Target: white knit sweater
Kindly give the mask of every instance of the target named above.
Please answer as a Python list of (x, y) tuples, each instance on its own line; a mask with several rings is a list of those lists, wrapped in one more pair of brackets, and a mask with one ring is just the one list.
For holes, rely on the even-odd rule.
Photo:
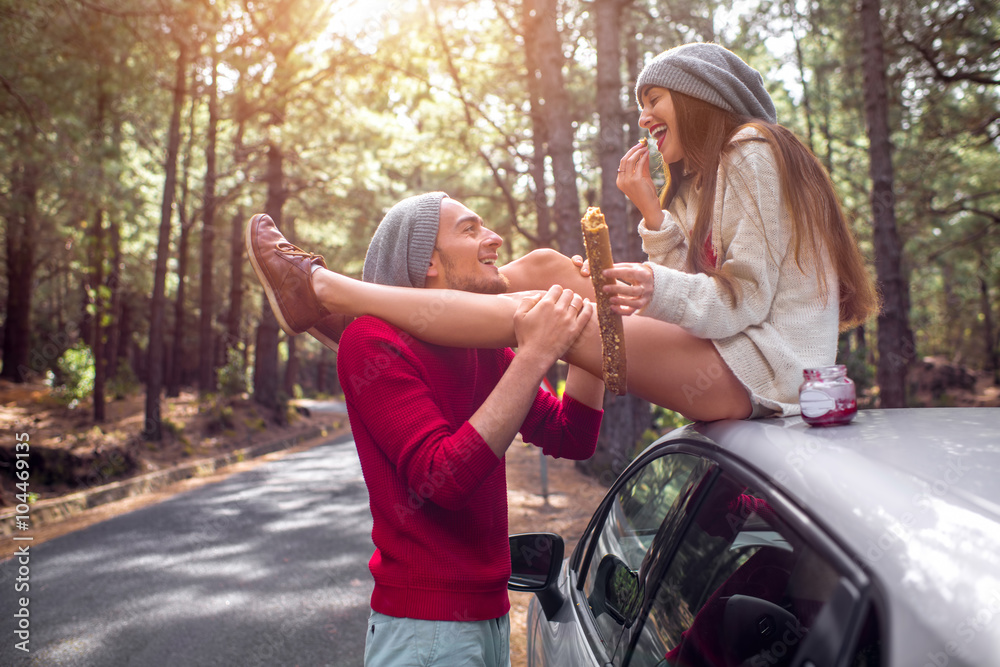
[(689, 179), (679, 187), (659, 231), (648, 230), (643, 220), (638, 227), (654, 276), (653, 301), (639, 314), (677, 324), (698, 337), (711, 339), (730, 369), (760, 403), (788, 415), (799, 414), (798, 391), (804, 368), (835, 364), (839, 324), (838, 280), (825, 250), (822, 264), (826, 273), (826, 289), (821, 292), (817, 279), (817, 262), (803, 250), (800, 270), (790, 243), (792, 223), (782, 196), (779, 176), (771, 149), (755, 130), (747, 128), (733, 137), (738, 146), (724, 157), (719, 169), (713, 219), (712, 244), (725, 269), (743, 289), (734, 307), (724, 288), (708, 275), (689, 273), (685, 267), (689, 240), (697, 214), (697, 199)]

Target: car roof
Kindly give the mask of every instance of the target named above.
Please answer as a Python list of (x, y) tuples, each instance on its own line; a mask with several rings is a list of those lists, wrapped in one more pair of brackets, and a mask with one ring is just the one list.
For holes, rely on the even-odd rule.
[(849, 552), (876, 582), (885, 602), (884, 614), (891, 640), (893, 665), (948, 664), (1000, 664), (1000, 408), (918, 408), (861, 411), (850, 425), (824, 428), (809, 427), (800, 417), (693, 424), (685, 430), (699, 432), (734, 457), (769, 479)]

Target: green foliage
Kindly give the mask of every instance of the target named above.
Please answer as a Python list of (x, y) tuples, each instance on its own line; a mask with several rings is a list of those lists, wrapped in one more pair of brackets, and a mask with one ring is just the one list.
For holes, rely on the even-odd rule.
[(110, 396), (116, 400), (120, 400), (134, 393), (140, 389), (140, 383), (135, 373), (132, 368), (128, 363), (120, 362), (115, 373), (108, 381), (107, 388)]
[(267, 430), (267, 424), (266, 420), (261, 417), (252, 417), (247, 419), (246, 423), (251, 430), (258, 432), (262, 432)]
[(636, 455), (664, 434), (685, 425), (691, 422), (678, 413), (656, 405), (652, 406), (653, 415), (651, 428), (646, 430), (642, 435), (637, 447)]
[(242, 351), (236, 348), (228, 348), (226, 352), (227, 362), (217, 372), (217, 378), (219, 390), (223, 396), (228, 397), (238, 396), (248, 391), (248, 372)]
[(235, 429), (235, 413), (233, 407), (228, 401), (217, 396), (210, 396), (199, 408), (199, 412), (207, 415), (207, 420), (205, 426), (206, 433), (210, 435), (229, 432)]
[(162, 421), (162, 431), (182, 444), (185, 455), (190, 456), (194, 454), (194, 448), (192, 442), (185, 432), (185, 427), (183, 423), (174, 421), (165, 417)]
[(183, 437), (184, 433), (184, 426), (182, 423), (174, 421), (168, 418), (164, 418), (162, 421), (162, 427), (163, 431), (177, 438)]
[(67, 349), (60, 357), (57, 363), (58, 372), (53, 378), (55, 393), (61, 400), (73, 404), (90, 396), (94, 388), (95, 371), (93, 358), (90, 348), (82, 343), (78, 343), (75, 347)]

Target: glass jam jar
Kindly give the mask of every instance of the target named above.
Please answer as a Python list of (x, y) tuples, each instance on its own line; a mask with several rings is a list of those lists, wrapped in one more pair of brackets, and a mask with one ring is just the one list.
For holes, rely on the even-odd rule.
[(812, 426), (830, 426), (847, 424), (856, 416), (857, 408), (855, 386), (852, 380), (847, 377), (845, 365), (834, 365), (803, 370), (804, 380), (799, 390), (800, 405), (803, 420)]

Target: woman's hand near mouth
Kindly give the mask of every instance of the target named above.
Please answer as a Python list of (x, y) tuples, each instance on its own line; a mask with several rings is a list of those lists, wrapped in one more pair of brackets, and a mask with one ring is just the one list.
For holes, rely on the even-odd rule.
[(620, 162), (616, 182), (617, 187), (636, 205), (645, 220), (647, 229), (658, 230), (664, 217), (650, 172), (649, 164), (649, 149), (638, 143), (628, 151)]

